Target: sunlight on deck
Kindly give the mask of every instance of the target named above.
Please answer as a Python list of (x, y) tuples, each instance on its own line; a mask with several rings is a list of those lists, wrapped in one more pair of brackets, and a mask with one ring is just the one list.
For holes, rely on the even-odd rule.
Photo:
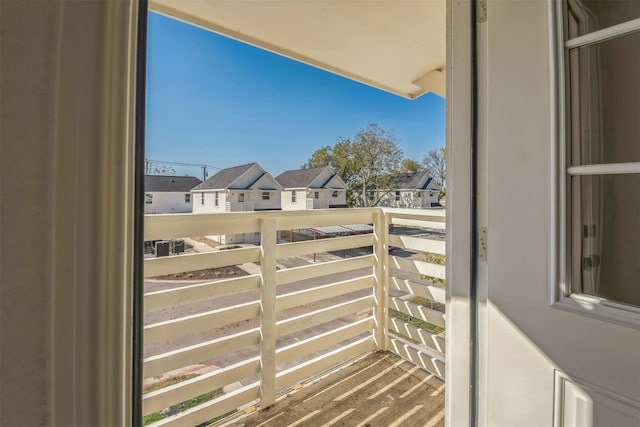
[(324, 426), (359, 427), (373, 426), (423, 426), (434, 427), (444, 425), (444, 382), (423, 370), (395, 355), (387, 352), (374, 352), (350, 365), (296, 391), (292, 391), (269, 408), (253, 413), (223, 424), (224, 426), (235, 427)]

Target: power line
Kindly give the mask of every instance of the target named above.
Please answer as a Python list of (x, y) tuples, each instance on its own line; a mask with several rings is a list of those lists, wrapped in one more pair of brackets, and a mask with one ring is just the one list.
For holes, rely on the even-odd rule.
[(167, 161), (148, 159), (146, 159), (146, 163), (149, 164), (156, 163), (170, 165), (181, 166), (198, 167), (202, 169), (202, 180), (204, 181), (207, 179), (208, 175), (207, 169), (209, 168), (218, 170), (222, 170), (222, 168), (210, 165), (204, 164), (199, 164), (179, 162)]
[(157, 163), (173, 165), (182, 166), (204, 167), (218, 170), (222, 170), (224, 168), (222, 168), (215, 166), (199, 163), (199, 164), (192, 163), (188, 163), (169, 161), (146, 159), (148, 162), (153, 163)]

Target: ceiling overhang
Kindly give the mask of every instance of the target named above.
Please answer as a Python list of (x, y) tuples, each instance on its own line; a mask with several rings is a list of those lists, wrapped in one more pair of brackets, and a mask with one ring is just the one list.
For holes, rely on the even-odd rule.
[(428, 91), (444, 97), (446, 90), (444, 70), (446, 53), (446, 0), (385, 0), (365, 2), (354, 0), (277, 1), (267, 0), (240, 1), (236, 0), (150, 0), (150, 9), (154, 11), (334, 73), (413, 100)]

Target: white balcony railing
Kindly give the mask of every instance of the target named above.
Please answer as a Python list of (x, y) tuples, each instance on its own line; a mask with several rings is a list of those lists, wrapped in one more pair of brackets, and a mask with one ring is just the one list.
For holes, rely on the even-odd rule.
[[(261, 245), (235, 249), (205, 252), (145, 260), (145, 278), (226, 266), (253, 266), (245, 276), (185, 284), (166, 284), (170, 288), (146, 293), (144, 302), (147, 321), (144, 330), (145, 357), (144, 376), (150, 385), (157, 379), (167, 379), (162, 388), (149, 387), (143, 398), (144, 415), (151, 425), (196, 425), (251, 405), (270, 406), (279, 393), (335, 366), (377, 349), (392, 351), (439, 377), (444, 378), (445, 293), (443, 284), (433, 284), (445, 278), (444, 265), (428, 261), (442, 261), (446, 249), (442, 237), (445, 219), (443, 210), (406, 210), (370, 208), (323, 211), (289, 211), (194, 215), (156, 215), (145, 217), (145, 240), (154, 240), (234, 233), (260, 233)], [(373, 233), (283, 243), (277, 241), (278, 231), (321, 227), (325, 230), (345, 224), (373, 224)]]
[(306, 198), (306, 207), (308, 210), (315, 209), (328, 209), (329, 207), (329, 201), (325, 199)]
[(225, 205), (225, 212), (247, 212), (254, 211), (254, 203), (252, 202), (226, 202)]

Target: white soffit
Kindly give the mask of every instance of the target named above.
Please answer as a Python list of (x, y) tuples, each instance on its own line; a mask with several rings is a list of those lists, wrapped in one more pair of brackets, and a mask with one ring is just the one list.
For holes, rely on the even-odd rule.
[(205, 0), (150, 0), (150, 9), (157, 12), (213, 31), (398, 95), (412, 99), (430, 91), (444, 97), (444, 74), (446, 50), (446, 0)]

